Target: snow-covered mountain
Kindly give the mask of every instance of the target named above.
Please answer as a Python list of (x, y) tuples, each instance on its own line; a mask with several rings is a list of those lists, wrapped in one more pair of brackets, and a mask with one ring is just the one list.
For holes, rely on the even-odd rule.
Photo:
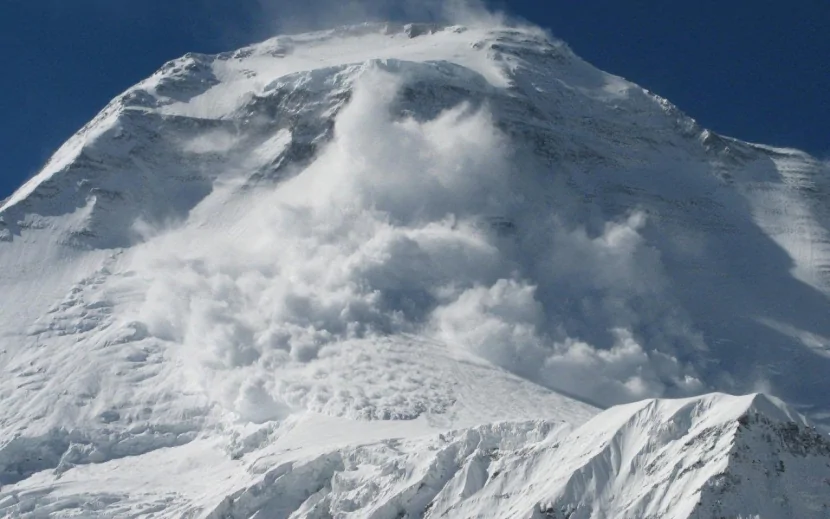
[(219, 56), (188, 54), (116, 98), (0, 207), (0, 513), (13, 517), (197, 517), (224, 518), (373, 517), (520, 517), (589, 518), (830, 517), (830, 398), (830, 166), (800, 152), (746, 143), (708, 132), (664, 99), (581, 61), (566, 45), (530, 28), (369, 24), (310, 34), (281, 37)]

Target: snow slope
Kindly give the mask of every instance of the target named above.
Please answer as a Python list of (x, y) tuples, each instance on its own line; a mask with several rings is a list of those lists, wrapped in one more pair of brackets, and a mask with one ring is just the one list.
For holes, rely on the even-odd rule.
[[(800, 152), (745, 143), (708, 132), (665, 100), (582, 61), (563, 44), (532, 28), (366, 25), (271, 40), (219, 56), (188, 54), (116, 98), (0, 207), (0, 370), (0, 509), (9, 516), (183, 517), (828, 517), (830, 464), (827, 439), (810, 426), (830, 420), (830, 263), (828, 166)], [(761, 395), (757, 391), (777, 394), (794, 407)], [(709, 391), (754, 394), (735, 398)]]
[(0, 509), (14, 516), (146, 517), (151, 516), (228, 518), (249, 517), (542, 517), (566, 518), (642, 517), (681, 518), (752, 517), (828, 517), (828, 469), (830, 442), (780, 402), (758, 394), (742, 397), (714, 394), (684, 400), (652, 400), (611, 408), (576, 428), (558, 421), (543, 420), (499, 422), (436, 433), (423, 424), (399, 421), (357, 422), (319, 416), (290, 419), (242, 439), (231, 448), (222, 440), (203, 438), (172, 450), (161, 449), (139, 457), (81, 466), (62, 472), (42, 471), (5, 493)]

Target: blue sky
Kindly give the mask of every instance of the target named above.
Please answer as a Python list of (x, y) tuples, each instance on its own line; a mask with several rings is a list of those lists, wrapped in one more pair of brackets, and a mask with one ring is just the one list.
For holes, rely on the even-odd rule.
[[(830, 150), (830, 0), (743, 0), (679, 2), (656, 0), (501, 0), (489, 4), (547, 28), (595, 66), (623, 76), (667, 98), (710, 129), (747, 140), (800, 148), (825, 158)], [(324, 0), (152, 0), (142, 3), (115, 0), (4, 0), (0, 8), (0, 138), (3, 160), (0, 169), (0, 200), (34, 173), (61, 143), (99, 111), (111, 98), (153, 72), (166, 61), (191, 51), (212, 53), (264, 39), (280, 29), (294, 32), (368, 18), (429, 18), (437, 11), (423, 2), (388, 0), (350, 3)]]

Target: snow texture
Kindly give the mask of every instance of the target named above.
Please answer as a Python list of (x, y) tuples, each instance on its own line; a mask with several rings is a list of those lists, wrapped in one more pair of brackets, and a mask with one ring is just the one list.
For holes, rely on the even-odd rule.
[(217, 56), (186, 54), (118, 97), (56, 152), (42, 170), (0, 206), (0, 400), (0, 513), (15, 517), (520, 517), (587, 518), (830, 517), (830, 445), (823, 431), (830, 420), (830, 227), (828, 165), (800, 152), (740, 142), (705, 130), (665, 100), (621, 78), (599, 71), (536, 28), (368, 24), (276, 39)]

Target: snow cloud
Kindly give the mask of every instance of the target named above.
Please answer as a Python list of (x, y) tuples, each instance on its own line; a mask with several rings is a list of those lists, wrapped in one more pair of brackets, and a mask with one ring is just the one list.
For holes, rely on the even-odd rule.
[(349, 340), (407, 333), (431, 337), (453, 348), (464, 348), (527, 379), (606, 405), (650, 396), (684, 394), (701, 390), (692, 367), (684, 364), (680, 353), (704, 346), (668, 296), (659, 253), (647, 245), (640, 232), (649, 222), (636, 211), (621, 221), (606, 222), (597, 233), (572, 224), (551, 201), (564, 195), (549, 172), (517, 159), (509, 140), (497, 129), (486, 107), (457, 106), (426, 122), (393, 115), (391, 110), (403, 79), (377, 68), (362, 73), (350, 102), (336, 120), (335, 137), (310, 166), (271, 190), (253, 191), (233, 223), (219, 233), (191, 226), (158, 235), (145, 244), (135, 266), (149, 282), (141, 315), (152, 335), (179, 345), (207, 390), (221, 403), (252, 422), (278, 418), (295, 402), (280, 387), (280, 372), (293, 366), (313, 364), (325, 350)]
[(270, 34), (303, 32), (371, 21), (394, 21), (406, 23), (418, 22), (461, 24), (471, 26), (485, 25), (492, 26), (505, 24), (506, 16), (490, 9), (481, 0), (353, 0), (349, 1), (327, 0), (310, 0), (306, 2), (290, 2), (282, 0), (259, 0), (259, 6), (262, 13), (263, 33)]

